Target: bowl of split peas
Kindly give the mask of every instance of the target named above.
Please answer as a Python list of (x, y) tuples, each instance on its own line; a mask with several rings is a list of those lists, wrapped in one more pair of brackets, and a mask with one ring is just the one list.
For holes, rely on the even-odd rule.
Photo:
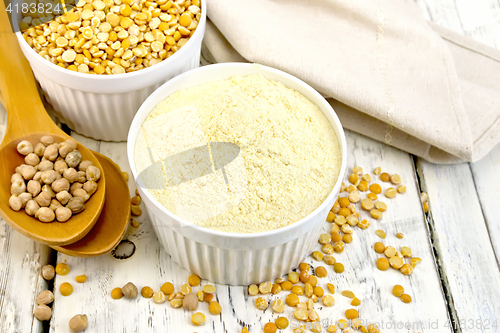
[[(66, 13), (55, 7), (47, 15), (47, 2), (39, 0), (16, 0), (18, 11), (12, 11), (12, 22), (21, 48), (30, 65), (47, 101), (51, 104), (57, 117), (74, 131), (98, 140), (125, 141), (134, 115), (146, 98), (162, 84), (179, 74), (199, 66), (201, 46), (206, 24), (206, 0), (76, 0)], [(27, 8), (37, 8), (34, 13), (23, 9), (24, 2), (28, 4)]]

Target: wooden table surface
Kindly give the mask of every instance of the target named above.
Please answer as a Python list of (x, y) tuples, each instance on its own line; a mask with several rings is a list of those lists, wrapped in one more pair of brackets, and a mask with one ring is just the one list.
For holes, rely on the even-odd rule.
[[(353, 242), (347, 245), (344, 253), (334, 255), (345, 267), (345, 273), (337, 274), (328, 266), (328, 276), (319, 282), (325, 289), (328, 281), (337, 288), (334, 307), (316, 307), (322, 320), (335, 321), (344, 317), (345, 310), (352, 307), (349, 299), (339, 293), (344, 290), (352, 290), (361, 301), (359, 308), (360, 318), (379, 323), (383, 332), (500, 332), (500, 223), (497, 211), (500, 206), (500, 144), (479, 162), (453, 165), (435, 165), (347, 130), (349, 168), (358, 165), (370, 172), (377, 166), (390, 173), (400, 173), (408, 192), (393, 199), (385, 199), (389, 207), (381, 222), (372, 220), (367, 230), (356, 229)], [(159, 244), (145, 213), (139, 218), (140, 228), (130, 228), (125, 237), (136, 245), (136, 253), (128, 260), (118, 260), (109, 255), (88, 259), (70, 257), (27, 239), (0, 220), (0, 332), (69, 332), (68, 321), (74, 314), (85, 313), (89, 319), (88, 332), (240, 332), (244, 325), (252, 332), (262, 332), (263, 325), (279, 316), (270, 309), (259, 311), (254, 305), (255, 297), (249, 296), (245, 287), (217, 286), (216, 297), (222, 307), (222, 315), (215, 316), (208, 314), (208, 303), (201, 304), (198, 310), (205, 313), (207, 320), (203, 326), (196, 327), (190, 323), (190, 314), (182, 309), (174, 309), (168, 303), (156, 304), (150, 299), (139, 297), (132, 301), (111, 299), (110, 290), (131, 281), (140, 288), (147, 285), (156, 290), (165, 282), (171, 281), (178, 290), (190, 274), (172, 261)], [(427, 19), (495, 48), (500, 48), (500, 0), (416, 0)], [(387, 236), (383, 243), (397, 247), (408, 246), (422, 261), (410, 277), (393, 270), (383, 272), (376, 269), (375, 262), (379, 255), (373, 251), (373, 244), (381, 239), (374, 234), (377, 229), (385, 230)], [(100, 142), (72, 133), (74, 137), (90, 148), (110, 157), (126, 171), (130, 171), (127, 161), (125, 143)], [(51, 323), (42, 324), (33, 317), (36, 295), (47, 288), (55, 292)], [(50, 263), (55, 266), (60, 261), (69, 264), (71, 272), (48, 283), (40, 277), (40, 266)], [(410, 304), (405, 304), (390, 294), (394, 284), (401, 284), (413, 299)], [(59, 287), (64, 282), (70, 282), (75, 289), (72, 295), (65, 297), (60, 294)], [(421, 191), (429, 194), (430, 212), (425, 215), (420, 200)], [(0, 138), (5, 130), (6, 112), (0, 106)], [(75, 283), (75, 276), (87, 274), (87, 283)], [(314, 266), (325, 265), (307, 257), (306, 261)], [(135, 191), (134, 182), (129, 180), (130, 195)], [(285, 317), (292, 319), (291, 308), (286, 308)], [(266, 299), (284, 298), (284, 292)], [(405, 233), (403, 239), (395, 238), (397, 232)]]

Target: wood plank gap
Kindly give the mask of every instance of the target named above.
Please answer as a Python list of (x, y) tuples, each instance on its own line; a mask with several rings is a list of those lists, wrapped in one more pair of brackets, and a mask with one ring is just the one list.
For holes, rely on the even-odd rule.
[[(470, 163), (468, 163), (468, 164), (471, 174), (473, 181), (475, 191), (479, 199), (479, 205), (485, 222), (487, 221), (487, 216), (485, 212), (483, 207), (483, 203), (481, 199), (480, 194), (477, 187), (476, 181), (475, 174), (473, 171)], [(499, 257), (496, 251), (495, 245), (492, 240), (491, 235), (492, 234), (488, 223), (484, 223), (488, 232), (488, 237), (492, 247), (497, 266), (500, 272), (500, 264)]]
[[(459, 322), (459, 317), (456, 310), (453, 297), (448, 280), (441, 262), (441, 258), (439, 240), (435, 228), (431, 209), (428, 213), (423, 215), (426, 222), (429, 237), (435, 264), (440, 278), (442, 291), (445, 298), (448, 315), (448, 319), (450, 323), (454, 323)], [(414, 169), (416, 177), (417, 186), (421, 193), (426, 191), (426, 186), (422, 168), (419, 163), (418, 157), (413, 155)], [(451, 325), (450, 326), (454, 333), (463, 333), (459, 325)]]

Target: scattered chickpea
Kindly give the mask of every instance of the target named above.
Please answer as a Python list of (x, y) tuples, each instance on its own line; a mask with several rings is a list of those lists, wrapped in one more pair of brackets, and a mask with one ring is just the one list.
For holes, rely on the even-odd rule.
[(56, 274), (61, 275), (67, 275), (70, 271), (70, 266), (65, 263), (58, 263), (55, 268), (55, 270)]
[(351, 302), (351, 305), (354, 306), (359, 306), (361, 304), (360, 300), (356, 297), (354, 297)]
[(343, 241), (339, 241), (334, 244), (334, 248), (335, 252), (340, 253), (344, 251), (345, 245)]
[(397, 192), (401, 194), (406, 192), (406, 186), (402, 185), (401, 185), (397, 187)]
[(402, 233), (397, 233), (396, 236), (397, 238), (402, 239), (404, 238), (404, 234)]
[(183, 304), (182, 302), (183, 309), (184, 308), (190, 311), (194, 311), (198, 308), (199, 300), (196, 294), (192, 292), (186, 294), (184, 298), (182, 300)]
[(64, 296), (68, 296), (72, 294), (73, 290), (73, 288), (71, 284), (67, 282), (65, 282), (61, 284), (59, 289), (61, 294)]
[(80, 332), (86, 329), (88, 324), (88, 319), (86, 315), (84, 314), (78, 314), (71, 318), (69, 322), (69, 328), (70, 328), (72, 332)]
[(48, 304), (52, 303), (54, 299), (54, 295), (51, 290), (46, 290), (39, 293), (36, 299), (36, 302), (38, 305), (43, 304), (47, 305)]
[(368, 199), (372, 200), (373, 201), (377, 200), (377, 198), (378, 198), (376, 194), (369, 192), (371, 193), (369, 193), (366, 195)]
[(48, 281), (53, 279), (55, 275), (55, 270), (53, 266), (49, 264), (50, 265), (46, 265), (42, 266), (41, 271), (41, 275), (44, 279)]
[(191, 318), (191, 322), (195, 325), (200, 326), (198, 325), (203, 325), (205, 322), (205, 316), (200, 312), (196, 312), (198, 313), (194, 313)]
[(335, 286), (333, 284), (329, 283), (327, 283), (327, 287), (330, 293), (333, 294), (335, 293)]
[(129, 299), (133, 299), (137, 297), (138, 293), (138, 289), (137, 288), (132, 282), (128, 282), (125, 286), (122, 287), (122, 291), (124, 296)]
[(46, 321), (51, 319), (52, 313), (51, 308), (44, 304), (40, 304), (35, 308), (34, 313), (35, 318), (36, 318), (41, 321)]

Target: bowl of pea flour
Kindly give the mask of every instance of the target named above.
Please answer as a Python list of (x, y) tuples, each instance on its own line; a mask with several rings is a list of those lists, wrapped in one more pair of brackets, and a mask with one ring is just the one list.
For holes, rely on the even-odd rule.
[[(133, 174), (160, 242), (173, 259), (192, 272), (213, 281), (231, 284), (245, 284), (269, 280), (283, 274), (305, 257), (316, 241), (321, 228), (340, 188), (340, 175), (344, 175), (346, 163), (346, 146), (344, 133), (335, 113), (323, 97), (305, 83), (290, 75), (275, 69), (259, 65), (234, 63), (208, 66), (188, 72), (163, 85), (144, 102), (133, 121), (128, 137), (128, 155)], [(200, 262), (200, 255), (213, 263), (208, 267)]]

